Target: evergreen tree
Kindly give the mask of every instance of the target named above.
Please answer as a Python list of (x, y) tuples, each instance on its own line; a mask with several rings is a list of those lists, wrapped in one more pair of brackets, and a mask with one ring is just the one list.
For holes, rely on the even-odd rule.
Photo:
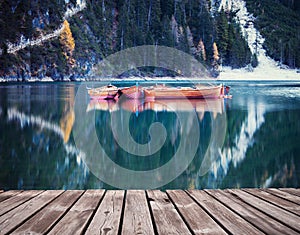
[(161, 20), (161, 7), (160, 0), (150, 0), (149, 4), (148, 21), (148, 27), (151, 34), (153, 38), (153, 42), (154, 44), (158, 44), (158, 42), (161, 38), (162, 29)]
[(216, 40), (219, 46), (219, 49), (222, 60), (226, 60), (228, 54), (229, 32), (229, 26), (227, 16), (223, 8), (222, 8), (219, 14), (217, 15), (216, 20), (216, 33), (217, 35)]
[(117, 49), (122, 50), (128, 48), (133, 47), (137, 45), (137, 34), (135, 18), (136, 20), (136, 14), (133, 2), (135, 1), (133, 0), (125, 0), (119, 11), (119, 23), (118, 32), (119, 48)]
[(174, 2), (176, 1), (172, 0), (162, 0), (160, 1), (161, 5), (161, 11), (163, 16), (165, 16), (170, 19), (172, 18), (172, 15), (174, 15)]
[(163, 16), (162, 25), (162, 34), (161, 45), (170, 47), (174, 47), (175, 45), (175, 43), (172, 31), (172, 27), (171, 20), (167, 17), (169, 16), (165, 15)]
[(145, 0), (141, 1), (142, 0), (136, 0), (135, 5), (136, 19), (137, 33), (136, 37), (137, 35), (136, 43), (138, 46), (148, 44), (147, 40), (148, 32), (148, 10), (147, 5)]
[(257, 55), (258, 54), (254, 53), (251, 60), (251, 65), (254, 69), (255, 68), (258, 66), (258, 60)]
[[(194, 41), (194, 45), (199, 45), (200, 40), (202, 41), (204, 45), (206, 45), (207, 51), (206, 49), (205, 54), (212, 56), (212, 50), (213, 46), (212, 42), (214, 41), (213, 37), (214, 33), (214, 27), (212, 22), (212, 18), (210, 14), (207, 1), (199, 0), (189, 0), (186, 7), (187, 11), (187, 21), (192, 33)], [(199, 56), (201, 55), (196, 53), (196, 58), (201, 60)], [(206, 59), (203, 61), (207, 61)]]

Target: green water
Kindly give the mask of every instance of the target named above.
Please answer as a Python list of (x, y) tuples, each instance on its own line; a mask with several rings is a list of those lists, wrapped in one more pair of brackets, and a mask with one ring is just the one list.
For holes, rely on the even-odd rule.
[[(80, 84), (71, 83), (19, 84), (0, 84), (0, 189), (76, 189), (99, 188), (113, 189), (117, 187), (112, 179), (118, 180), (121, 175), (116, 168), (90, 160), (94, 156), (103, 156), (92, 143), (91, 134), (95, 129), (97, 141), (103, 152), (116, 165), (135, 172), (147, 172), (169, 164), (180, 148), (184, 148), (186, 152), (180, 152), (180, 158), (185, 158), (189, 155), (193, 155), (187, 167), (174, 179), (158, 187), (164, 189), (262, 187), (300, 187), (300, 88), (298, 84), (250, 83), (231, 82), (232, 99), (208, 101), (191, 101), (191, 103), (153, 103), (120, 101), (91, 104), (87, 96), (80, 99), (80, 106), (84, 113), (78, 115), (74, 101)], [(138, 156), (141, 151), (151, 140), (149, 129), (153, 123), (161, 123), (164, 128), (166, 136), (165, 140), (157, 151), (152, 151), (150, 143), (148, 156)], [(147, 180), (154, 186), (158, 182), (164, 182), (164, 178), (180, 168), (179, 164), (180, 160), (176, 160), (172, 168)], [(128, 188), (135, 187), (135, 182), (143, 179), (122, 176), (123, 184), (128, 184)], [(86, 138), (79, 143), (76, 138), (76, 130), (80, 130)], [(105, 172), (110, 180), (101, 180), (94, 176)], [(119, 143), (116, 135), (122, 138), (124, 146)], [(162, 135), (154, 133), (156, 139)], [(96, 173), (91, 164), (97, 166)], [(131, 142), (128, 133), (136, 145)], [(125, 124), (126, 114), (129, 118)], [(83, 130), (77, 128), (83, 125)], [(128, 126), (130, 132), (125, 131)]]

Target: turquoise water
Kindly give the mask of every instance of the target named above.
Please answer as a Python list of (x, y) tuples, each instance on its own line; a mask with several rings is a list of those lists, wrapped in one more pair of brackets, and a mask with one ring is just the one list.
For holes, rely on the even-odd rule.
[[(50, 189), (125, 188), (154, 188), (167, 189), (261, 187), (300, 187), (300, 84), (293, 82), (288, 83), (278, 82), (226, 82), (231, 88), (232, 99), (151, 102), (120, 100), (116, 102), (89, 102), (88, 96), (84, 94), (78, 101), (77, 91), (81, 84), (77, 83), (0, 84), (0, 189)], [(172, 167), (148, 176), (148, 172), (153, 171), (172, 162), (176, 153), (178, 157), (173, 163)], [(118, 167), (139, 173), (141, 177), (119, 172)], [(134, 82), (118, 82), (116, 86), (127, 86), (135, 84)], [(150, 142), (164, 140), (157, 150)], [(161, 123), (151, 137), (151, 125)], [(188, 165), (182, 169), (181, 163), (185, 158)], [(114, 167), (108, 164), (104, 156), (112, 162)], [(95, 130), (96, 139), (92, 137)], [(187, 83), (174, 85), (189, 85)]]

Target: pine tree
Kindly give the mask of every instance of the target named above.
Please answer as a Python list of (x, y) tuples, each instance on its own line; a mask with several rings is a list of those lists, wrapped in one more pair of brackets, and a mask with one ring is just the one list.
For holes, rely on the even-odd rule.
[(174, 16), (174, 0), (162, 0), (160, 1), (161, 3), (161, 8), (162, 14), (163, 16), (167, 16), (170, 20), (173, 14)]
[(161, 23), (161, 7), (160, 0), (150, 0), (149, 5), (148, 20), (148, 24), (149, 30), (153, 38), (154, 42), (152, 43), (157, 44), (158, 44), (158, 40), (161, 39), (162, 26)]
[(227, 16), (223, 8), (222, 8), (220, 12), (216, 18), (216, 25), (217, 37), (217, 41), (222, 59), (226, 59), (228, 54), (228, 50), (229, 34), (229, 26)]
[(258, 60), (257, 55), (258, 54), (254, 53), (251, 60), (251, 64), (253, 68), (256, 68), (258, 65)]
[(133, 3), (135, 1), (131, 0), (125, 0), (122, 6), (120, 6), (119, 17), (118, 38), (119, 50), (121, 50), (132, 47), (137, 46), (138, 38), (136, 20), (136, 14), (135, 7)]
[(136, 25), (137, 29), (136, 36), (136, 45), (138, 46), (147, 44), (148, 20), (148, 12), (147, 5), (145, 0), (135, 0), (135, 4), (136, 20)]
[(171, 21), (167, 15), (165, 15), (163, 16), (162, 25), (162, 36), (161, 45), (170, 47), (174, 47), (175, 46), (174, 39), (172, 32), (172, 30)]

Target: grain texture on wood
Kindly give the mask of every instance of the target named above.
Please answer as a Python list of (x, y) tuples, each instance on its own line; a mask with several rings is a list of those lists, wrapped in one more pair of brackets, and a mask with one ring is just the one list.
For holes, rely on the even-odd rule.
[(280, 188), (280, 190), (291, 194), (294, 195), (298, 196), (299, 198), (300, 196), (300, 189), (290, 188)]
[(276, 189), (272, 188), (273, 189), (266, 189), (264, 190), (272, 194), (287, 200), (295, 203), (299, 205), (300, 205), (300, 197), (297, 196), (283, 191), (281, 190)]
[[(0, 202), (2, 202), (22, 192), (23, 191), (17, 190), (13, 190), (9, 191), (3, 192), (0, 194)], [(1, 211), (0, 209), (0, 214), (2, 214)]]
[(248, 193), (241, 190), (233, 189), (228, 189), (224, 191), (231, 193), (234, 196), (245, 202), (273, 218), (296, 230), (296, 231), (300, 232), (300, 229), (299, 216), (298, 216), (287, 211), (272, 204), (258, 198)]
[(281, 198), (262, 190), (256, 189), (247, 189), (243, 190), (251, 194), (269, 202), (273, 204), (297, 215), (300, 216), (300, 207), (299, 205)]
[(46, 191), (40, 194), (28, 201), (24, 203), (0, 217), (0, 234), (4, 234), (10, 232), (16, 228), (30, 217), (40, 210), (61, 194), (64, 192), (60, 190), (58, 191)]
[(21, 193), (14, 195), (16, 196), (11, 197), (4, 201), (0, 204), (0, 216), (17, 207), (27, 201), (34, 197), (43, 192), (44, 191), (33, 191), (29, 190), (31, 191), (25, 191)]
[(228, 234), (195, 202), (193, 201), (191, 197), (187, 195), (185, 191), (179, 190), (175, 190), (177, 191), (169, 190), (171, 191), (167, 191), (167, 193), (173, 202), (175, 204), (181, 215), (185, 220), (191, 230), (196, 234)]
[(178, 190), (172, 190), (165, 192), (154, 190), (145, 191), (141, 190), (134, 190), (124, 191), (120, 190), (112, 191), (97, 190), (43, 191), (9, 191), (0, 193), (0, 214), (0, 235), (7, 234), (90, 234), (186, 234), (285, 234), (293, 235), (300, 234), (299, 196), (297, 196), (299, 189), (255, 189), (197, 190), (186, 191)]
[(234, 211), (250, 223), (258, 228), (262, 231), (267, 234), (280, 234), (293, 235), (299, 234), (293, 230), (281, 223), (249, 205), (234, 197), (231, 194), (223, 192), (222, 190), (206, 190), (208, 193), (217, 199), (229, 208)]
[(90, 235), (97, 234), (110, 234), (108, 235), (118, 234), (118, 231), (120, 223), (121, 218), (122, 208), (124, 200), (125, 191), (121, 190), (119, 191), (107, 191), (103, 199), (92, 220), (86, 232), (86, 234), (92, 234)]
[(84, 192), (75, 190), (73, 191), (67, 191), (65, 192), (40, 211), (14, 231), (12, 234), (44, 234), (55, 224), (80, 196)]
[(218, 201), (216, 200), (205, 192), (204, 191), (190, 190), (189, 193), (212, 217), (226, 228), (230, 233), (235, 234), (263, 234), (263, 233), (251, 224), (242, 218), (242, 217), (235, 213), (230, 210)]
[(146, 195), (145, 191), (137, 190), (133, 190), (131, 191), (127, 191), (125, 205), (124, 217), (122, 227), (122, 234), (130, 235), (137, 234), (154, 234), (154, 230), (149, 209), (146, 197)]
[(97, 207), (104, 194), (104, 190), (87, 190), (73, 206), (63, 218), (56, 224), (54, 228), (50, 230), (49, 234), (70, 234), (74, 235), (78, 234), (82, 234), (88, 224), (90, 219)]
[(147, 194), (150, 201), (150, 204), (154, 219), (158, 234), (191, 234), (187, 226), (170, 200), (166, 194), (160, 191), (156, 190), (152, 191), (147, 191)]

